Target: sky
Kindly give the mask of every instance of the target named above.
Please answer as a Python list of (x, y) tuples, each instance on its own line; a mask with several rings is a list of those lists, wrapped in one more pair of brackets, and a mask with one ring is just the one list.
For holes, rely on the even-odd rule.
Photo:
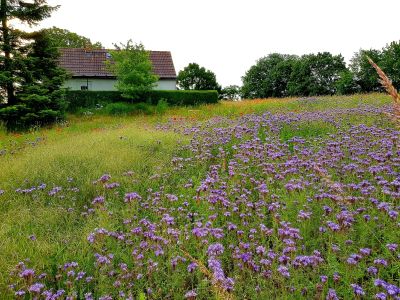
[(55, 26), (66, 29), (100, 42), (106, 47), (112, 47), (113, 43), (126, 42), (129, 38), (136, 42), (142, 42), (147, 50), (166, 50), (171, 51), (177, 73), (192, 61), (216, 73), (218, 82), (224, 86), (235, 84), (240, 85), (242, 76), (260, 58), (274, 52), (298, 55), (328, 51), (334, 54), (342, 54), (347, 62), (360, 49), (380, 49), (390, 42), (400, 40), (400, 0), (219, 0), (148, 0), (142, 1), (130, 0), (47, 0), (50, 5), (60, 5), (58, 11), (41, 23), (40, 28)]

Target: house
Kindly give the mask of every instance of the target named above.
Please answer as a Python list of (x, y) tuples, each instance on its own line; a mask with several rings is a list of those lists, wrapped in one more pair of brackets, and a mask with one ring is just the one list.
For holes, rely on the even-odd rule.
[[(107, 68), (105, 62), (111, 59), (111, 56), (106, 49), (63, 48), (60, 51), (59, 65), (72, 74), (72, 77), (65, 82), (64, 86), (73, 90), (111, 91), (115, 90), (116, 78)], [(150, 57), (152, 64), (154, 73), (160, 78), (154, 89), (161, 90), (176, 90), (176, 74), (171, 54), (169, 51), (150, 51)]]

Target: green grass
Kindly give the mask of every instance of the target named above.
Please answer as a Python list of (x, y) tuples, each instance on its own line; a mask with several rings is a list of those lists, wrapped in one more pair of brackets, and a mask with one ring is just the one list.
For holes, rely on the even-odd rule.
[[(101, 221), (82, 218), (79, 214), (83, 206), (88, 204), (98, 194), (92, 182), (106, 172), (113, 174), (114, 180), (125, 183), (128, 179), (121, 174), (127, 171), (133, 171), (135, 175), (129, 178), (131, 189), (144, 191), (149, 185), (148, 177), (160, 171), (171, 158), (175, 147), (180, 137), (172, 133), (160, 132), (145, 128), (138, 123), (132, 122), (122, 128), (110, 128), (102, 130), (92, 130), (92, 124), (83, 123), (80, 134), (76, 128), (69, 128), (69, 133), (54, 134), (51, 129), (44, 131), (49, 134), (46, 141), (16, 154), (0, 157), (0, 175), (1, 189), (12, 190), (18, 187), (27, 187), (36, 186), (43, 182), (64, 187), (77, 187), (82, 191), (77, 198), (72, 191), (63, 199), (56, 199), (46, 202), (27, 196), (18, 196), (10, 198), (2, 198), (0, 204), (0, 255), (0, 294), (4, 293), (5, 283), (9, 269), (17, 261), (28, 257), (39, 266), (56, 267), (58, 262), (71, 259), (81, 261), (86, 259), (86, 233), (100, 225)], [(35, 235), (37, 239), (33, 241), (29, 240), (29, 235)], [(75, 212), (68, 213), (66, 208), (72, 208)], [(68, 182), (67, 178), (73, 178), (73, 182)]]
[[(363, 105), (381, 106), (390, 103), (390, 97), (380, 94), (371, 94), (342, 97), (326, 97), (307, 99), (289, 98), (220, 103), (189, 108), (171, 108), (166, 111), (164, 107), (160, 107), (160, 113), (155, 115), (131, 115), (130, 107), (118, 103), (106, 109), (107, 113), (114, 116), (99, 114), (87, 116), (69, 116), (66, 122), (50, 127), (19, 134), (8, 133), (0, 126), (0, 150), (6, 150), (5, 154), (0, 156), (0, 189), (11, 191), (19, 187), (26, 188), (39, 185), (44, 182), (55, 187), (62, 187), (64, 198), (50, 197), (45, 193), (35, 198), (29, 195), (8, 193), (13, 196), (0, 196), (0, 295), (6, 293), (8, 273), (17, 262), (29, 258), (36, 269), (56, 270), (61, 263), (68, 261), (76, 261), (90, 269), (93, 264), (92, 252), (85, 238), (96, 227), (118, 228), (120, 220), (132, 213), (123, 208), (119, 199), (125, 192), (136, 191), (143, 194), (149, 189), (163, 185), (172, 190), (190, 178), (197, 184), (204, 175), (208, 165), (200, 165), (187, 172), (184, 178), (175, 173), (169, 161), (177, 154), (178, 145), (188, 142), (189, 138), (169, 131), (156, 131), (154, 125), (160, 122), (186, 123), (202, 121), (215, 117), (234, 118), (247, 113), (277, 113), (322, 111), (334, 108), (353, 108)], [(295, 137), (309, 138), (322, 137), (337, 131), (334, 123), (314, 122), (285, 124), (280, 129), (280, 138), (284, 143)], [(114, 213), (113, 219), (105, 212), (100, 212), (94, 216), (85, 217), (80, 214), (95, 196), (106, 194), (110, 199), (108, 211)], [(118, 189), (118, 196), (106, 191), (91, 183), (105, 173), (112, 174), (112, 180), (121, 183), (122, 189)], [(346, 122), (350, 126), (357, 123), (375, 124), (383, 121), (366, 117), (356, 117), (337, 121)], [(171, 173), (167, 182), (157, 179), (151, 179), (154, 174)], [(132, 171), (133, 176), (123, 176), (126, 171)], [(185, 193), (185, 189), (177, 189), (174, 193)], [(69, 191), (68, 188), (78, 188), (80, 192)], [(33, 234), (36, 240), (30, 239)]]

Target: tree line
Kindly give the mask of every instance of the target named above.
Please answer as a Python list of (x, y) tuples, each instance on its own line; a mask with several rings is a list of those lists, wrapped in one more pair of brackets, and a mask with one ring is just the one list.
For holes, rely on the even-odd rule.
[(337, 94), (341, 95), (367, 92), (382, 91), (382, 87), (379, 83), (377, 74), (368, 61), (367, 56), (371, 57), (391, 79), (396, 88), (400, 88), (400, 42), (393, 42), (380, 49), (360, 50), (353, 56), (349, 65), (347, 66), (342, 55), (334, 55), (328, 52), (322, 52), (315, 54), (308, 54), (300, 56), (287, 54), (273, 53), (259, 59), (245, 74), (242, 78), (242, 86), (231, 85), (223, 88), (219, 85), (213, 72), (205, 69), (194, 63), (190, 64), (178, 74), (178, 87), (185, 89), (215, 89), (219, 91), (221, 99), (233, 99), (244, 98), (249, 99), (274, 97), (330, 95)]
[(378, 79), (378, 75), (367, 60), (368, 56), (378, 63), (381, 67), (391, 78), (396, 87), (400, 87), (400, 42), (392, 42), (380, 50), (373, 49), (365, 50), (361, 49), (353, 56), (348, 67), (342, 55), (334, 55), (328, 52), (299, 56), (274, 53), (260, 59), (246, 73), (242, 78), (243, 82), (241, 93), (244, 98), (256, 98), (298, 96), (311, 96), (341, 94), (351, 94), (365, 92), (382, 91)]

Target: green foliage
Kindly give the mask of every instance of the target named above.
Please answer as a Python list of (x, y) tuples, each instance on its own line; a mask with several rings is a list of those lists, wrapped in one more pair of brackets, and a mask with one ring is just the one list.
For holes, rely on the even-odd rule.
[(363, 92), (381, 91), (382, 88), (378, 80), (378, 76), (376, 72), (367, 59), (367, 55), (368, 56), (373, 59), (376, 64), (381, 65), (382, 56), (382, 52), (379, 50), (369, 49), (371, 50), (361, 50), (355, 54), (351, 60), (350, 69), (354, 75), (355, 80), (357, 84)]
[(17, 130), (26, 129), (33, 125), (43, 125), (52, 123), (63, 118), (65, 109), (64, 92), (60, 88), (66, 77), (65, 71), (57, 66), (58, 53), (57, 49), (51, 46), (51, 41), (43, 30), (29, 35), (35, 41), (27, 47), (28, 52), (23, 61), (25, 67), (20, 71), (19, 78), (20, 88), (15, 92), (19, 103), (14, 105), (9, 105), (0, 110), (0, 117), (6, 125), (9, 130)]
[(347, 70), (345, 70), (339, 74), (339, 79), (335, 82), (336, 93), (340, 95), (351, 94), (352, 94), (356, 93), (360, 91), (360, 87), (359, 86), (356, 82), (354, 76), (354, 75), (351, 71)]
[(180, 89), (187, 90), (216, 90), (219, 92), (221, 91), (221, 87), (218, 83), (216, 79), (216, 75), (211, 71), (199, 66), (197, 63), (191, 63), (180, 71), (177, 77), (177, 84)]
[(298, 96), (327, 95), (331, 95), (336, 93), (336, 83), (339, 79), (342, 72), (346, 71), (346, 66), (343, 57), (340, 55), (333, 55), (327, 51), (322, 53), (303, 55), (300, 59), (296, 60), (287, 86), (289, 95)]
[(23, 79), (20, 73), (26, 71), (26, 55), (29, 50), (29, 47), (32, 41), (32, 35), (17, 29), (10, 25), (9, 21), (14, 20), (29, 25), (36, 25), (40, 21), (50, 16), (51, 12), (58, 8), (47, 5), (45, 0), (37, 1), (33, 3), (27, 3), (24, 1), (13, 1), (1, 0), (0, 9), (0, 20), (3, 24), (0, 28), (0, 47), (1, 51), (0, 58), (0, 103), (5, 102), (9, 105), (14, 105), (19, 102), (15, 94), (21, 87)]
[(124, 116), (134, 114), (146, 114), (144, 115), (158, 114), (162, 115), (166, 112), (168, 108), (168, 102), (162, 99), (158, 101), (157, 105), (154, 105), (147, 103), (142, 102), (133, 104), (131, 103), (121, 102), (111, 103), (107, 104), (103, 110), (100, 110), (100, 114), (104, 112), (109, 115), (115, 115)]
[(132, 103), (143, 102), (149, 102), (156, 106), (159, 103), (166, 103), (169, 105), (197, 105), (205, 103), (218, 103), (218, 95), (217, 91), (172, 91), (152, 90), (141, 94), (135, 99), (127, 99), (122, 96), (121, 92), (115, 91), (66, 91), (66, 101), (68, 105), (67, 110), (70, 112), (76, 112), (81, 108), (94, 108), (97, 104), (106, 105), (109, 103), (120, 102)]
[(400, 89), (400, 41), (396, 42), (395, 41), (383, 47), (382, 53), (382, 57), (380, 63), (381, 68), (383, 69), (392, 81), (394, 86), (398, 89)]
[(248, 70), (243, 78), (243, 86), (242, 90), (244, 98), (248, 98), (252, 99), (256, 98), (279, 97), (284, 97), (288, 95), (288, 83), (291, 78), (294, 64), (299, 60), (297, 56), (274, 53), (258, 60), (257, 63)]
[(53, 46), (59, 48), (84, 48), (88, 47), (90, 48), (99, 49), (104, 48), (100, 42), (91, 43), (93, 42), (88, 38), (77, 34), (66, 29), (57, 28), (58, 27), (52, 27), (44, 30), (51, 40)]
[(169, 105), (178, 106), (189, 106), (202, 104), (217, 103), (218, 101), (218, 92), (214, 90), (209, 91), (205, 90), (200, 91), (198, 90), (164, 90), (166, 91), (160, 90), (155, 90), (148, 93), (148, 99), (150, 99), (151, 103), (156, 104), (161, 100), (165, 100)]
[(118, 102), (114, 103), (108, 103), (104, 109), (105, 112), (110, 115), (127, 115), (133, 112), (135, 109), (134, 105), (127, 103), (121, 102)]
[(144, 46), (141, 44), (133, 44), (130, 39), (126, 44), (115, 45), (116, 49), (117, 50), (109, 51), (113, 59), (113, 63), (109, 63), (108, 65), (110, 69), (116, 76), (118, 80), (116, 86), (118, 90), (122, 93), (123, 97), (131, 99), (137, 99), (145, 92), (150, 91), (158, 80), (158, 76), (153, 73), (149, 52), (145, 50)]
[(36, 1), (32, 3), (1, 0), (0, 17), (2, 24), (0, 31), (0, 46), (1, 50), (0, 59), (0, 101), (5, 103), (6, 107), (0, 109), (0, 118), (5, 124), (9, 130), (16, 130), (25, 129), (33, 125), (42, 125), (54, 122), (63, 117), (65, 107), (63, 93), (60, 88), (66, 77), (65, 71), (58, 67), (57, 62), (59, 55), (57, 49), (53, 47), (50, 40), (45, 31), (41, 31), (29, 33), (18, 30), (9, 25), (9, 20), (16, 20), (29, 25), (35, 25), (40, 21), (50, 16), (51, 12), (58, 8), (47, 5), (45, 0)]
[(102, 104), (100, 105), (116, 102), (124, 102), (122, 101), (129, 102), (124, 98), (123, 98), (120, 92), (116, 91), (67, 91), (66, 93), (67, 111), (72, 112), (72, 113), (76, 112), (81, 108), (94, 108), (98, 104)]
[(220, 97), (221, 98), (225, 100), (237, 100), (241, 99), (242, 93), (242, 88), (236, 85), (229, 85), (231, 86), (224, 87), (221, 92)]
[(155, 113), (158, 114), (163, 114), (167, 111), (169, 107), (168, 102), (167, 100), (162, 98), (162, 99), (159, 100), (155, 108)]
[(376, 63), (379, 65), (392, 81), (394, 86), (398, 89), (400, 88), (400, 42), (393, 41), (380, 50), (374, 49), (365, 50), (361, 49), (359, 52), (355, 53), (351, 61), (350, 68), (354, 75), (356, 83), (358, 84), (363, 92), (383, 91), (383, 89), (379, 82), (379, 78), (374, 68), (370, 64), (367, 59), (368, 55)]

